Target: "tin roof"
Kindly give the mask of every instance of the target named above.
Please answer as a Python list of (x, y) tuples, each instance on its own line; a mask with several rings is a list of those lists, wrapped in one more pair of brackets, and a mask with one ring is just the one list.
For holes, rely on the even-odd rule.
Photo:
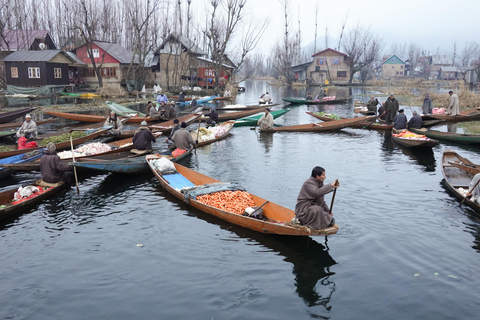
[(48, 62), (52, 60), (56, 55), (61, 54), (65, 55), (73, 63), (77, 62), (71, 56), (64, 52), (60, 50), (24, 50), (20, 51), (15, 51), (6, 57), (1, 61), (8, 62), (19, 62), (17, 61), (26, 62)]
[(182, 35), (180, 35), (176, 33), (171, 33), (162, 43), (155, 51), (155, 53), (171, 53), (169, 52), (162, 52), (162, 50), (167, 42), (171, 41), (172, 39), (176, 39), (179, 43), (189, 51), (195, 54), (200, 55), (206, 55), (206, 52), (201, 49), (192, 41), (188, 38)]
[[(37, 39), (45, 39), (48, 35), (48, 31), (44, 30), (11, 30), (7, 29), (2, 31), (2, 37), (0, 37), (0, 49), (3, 50), (15, 51), (20, 50), (29, 50), (33, 43)], [(8, 47), (6, 46), (8, 42)]]
[(392, 55), (392, 56), (383, 62), (383, 64), (405, 64), (405, 62), (395, 55)]
[[(94, 43), (122, 64), (128, 64), (132, 62), (133, 57), (133, 53), (130, 51), (124, 48), (120, 45), (116, 43), (105, 42), (99, 41), (93, 41), (93, 43)], [(138, 58), (134, 58), (134, 63), (138, 63)]]
[(325, 52), (327, 51), (331, 51), (337, 54), (342, 55), (348, 57), (348, 55), (344, 53), (338, 51), (330, 48), (326, 48), (328, 49), (323, 50), (312, 55), (312, 57), (313, 57), (320, 54)]

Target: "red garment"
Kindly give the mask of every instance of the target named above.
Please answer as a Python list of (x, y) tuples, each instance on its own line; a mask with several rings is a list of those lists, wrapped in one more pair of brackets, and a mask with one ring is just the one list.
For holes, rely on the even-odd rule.
[(187, 151), (182, 149), (176, 148), (178, 149), (176, 149), (172, 152), (172, 156), (175, 157), (177, 157), (185, 153)]
[(18, 150), (22, 150), (26, 148), (27, 140), (25, 137), (20, 137), (18, 141)]
[(27, 150), (29, 148), (33, 148), (38, 146), (36, 142), (34, 141), (30, 141), (32, 142), (28, 142), (26, 145)]

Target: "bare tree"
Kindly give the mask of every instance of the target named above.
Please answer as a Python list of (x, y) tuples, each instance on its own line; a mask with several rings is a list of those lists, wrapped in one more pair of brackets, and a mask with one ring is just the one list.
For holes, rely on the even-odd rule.
[(355, 28), (350, 30), (345, 36), (344, 51), (349, 56), (350, 72), (349, 84), (352, 82), (354, 74), (359, 71), (363, 71), (364, 74), (369, 71), (375, 61), (379, 58), (381, 45), (380, 41), (369, 29), (365, 29), (357, 25)]
[(421, 54), (421, 48), (413, 42), (410, 42), (407, 55), (408, 59), (409, 60), (412, 67), (412, 71), (413, 71), (417, 68), (418, 60)]
[(467, 42), (460, 56), (461, 66), (466, 67), (470, 65), (470, 63), (474, 57), (479, 48), (478, 44), (474, 42)]

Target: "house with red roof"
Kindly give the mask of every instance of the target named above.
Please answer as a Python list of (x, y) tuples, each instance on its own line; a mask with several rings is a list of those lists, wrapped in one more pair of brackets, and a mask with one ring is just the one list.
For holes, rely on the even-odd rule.
[(307, 68), (307, 74), (309, 77), (309, 82), (316, 84), (324, 84), (328, 82), (335, 82), (339, 83), (348, 82), (350, 78), (350, 60), (347, 54), (328, 48), (312, 55), (313, 61)]

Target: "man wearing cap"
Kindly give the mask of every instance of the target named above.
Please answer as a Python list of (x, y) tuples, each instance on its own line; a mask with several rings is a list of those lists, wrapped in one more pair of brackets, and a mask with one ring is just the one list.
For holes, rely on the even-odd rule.
[(157, 98), (157, 102), (159, 103), (164, 102), (166, 104), (168, 101), (168, 99), (166, 95), (162, 92), (161, 91)]
[(393, 94), (390, 94), (389, 98), (387, 99), (385, 103), (386, 121), (387, 124), (391, 124), (393, 119), (396, 115), (399, 109), (399, 105), (398, 100), (396, 100)]
[(186, 128), (187, 126), (185, 122), (181, 122), (181, 128), (175, 132), (171, 139), (172, 140), (174, 141), (176, 147), (180, 149), (187, 150), (191, 150), (196, 147), (195, 141), (193, 139), (190, 133)]
[(60, 158), (56, 152), (56, 146), (51, 142), (49, 142), (46, 147), (46, 150), (40, 160), (40, 169), (43, 181), (49, 183), (56, 183), (60, 181), (64, 181), (68, 184), (72, 184), (74, 176), (73, 175), (72, 169), (69, 165), (63, 164)]
[(25, 121), (19, 129), (16, 134), (16, 138), (23, 137), (24, 137), (28, 139), (31, 138), (37, 138), (38, 132), (36, 123), (31, 119), (31, 115), (27, 114), (25, 118)]
[(369, 113), (377, 114), (377, 106), (379, 103), (378, 99), (376, 99), (373, 95), (369, 101), (368, 101), (366, 105)]
[(146, 121), (142, 121), (140, 126), (136, 131), (133, 138), (133, 145), (135, 149), (140, 150), (152, 150), (152, 142), (156, 142), (156, 138), (155, 137), (147, 126), (147, 122)]
[(404, 109), (400, 109), (396, 115), (393, 120), (393, 128), (397, 130), (402, 130), (406, 129), (407, 123), (407, 118), (404, 113)]
[(265, 112), (259, 120), (258, 119), (257, 125), (259, 125), (261, 131), (273, 129), (273, 121), (274, 119), (271, 113), (270, 112), (270, 108), (266, 108), (265, 111)]
[(123, 129), (123, 125), (122, 123), (113, 110), (112, 112), (111, 110), (110, 115), (106, 120), (104, 124), (104, 128), (106, 126), (113, 126), (113, 128), (109, 129), (107, 132), (108, 134), (113, 135), (119, 135), (121, 134)]
[(459, 99), (457, 94), (453, 93), (453, 91), (449, 91), (450, 98), (449, 107), (449, 114), (453, 116), (455, 116), (459, 115), (460, 111), (459, 110)]

